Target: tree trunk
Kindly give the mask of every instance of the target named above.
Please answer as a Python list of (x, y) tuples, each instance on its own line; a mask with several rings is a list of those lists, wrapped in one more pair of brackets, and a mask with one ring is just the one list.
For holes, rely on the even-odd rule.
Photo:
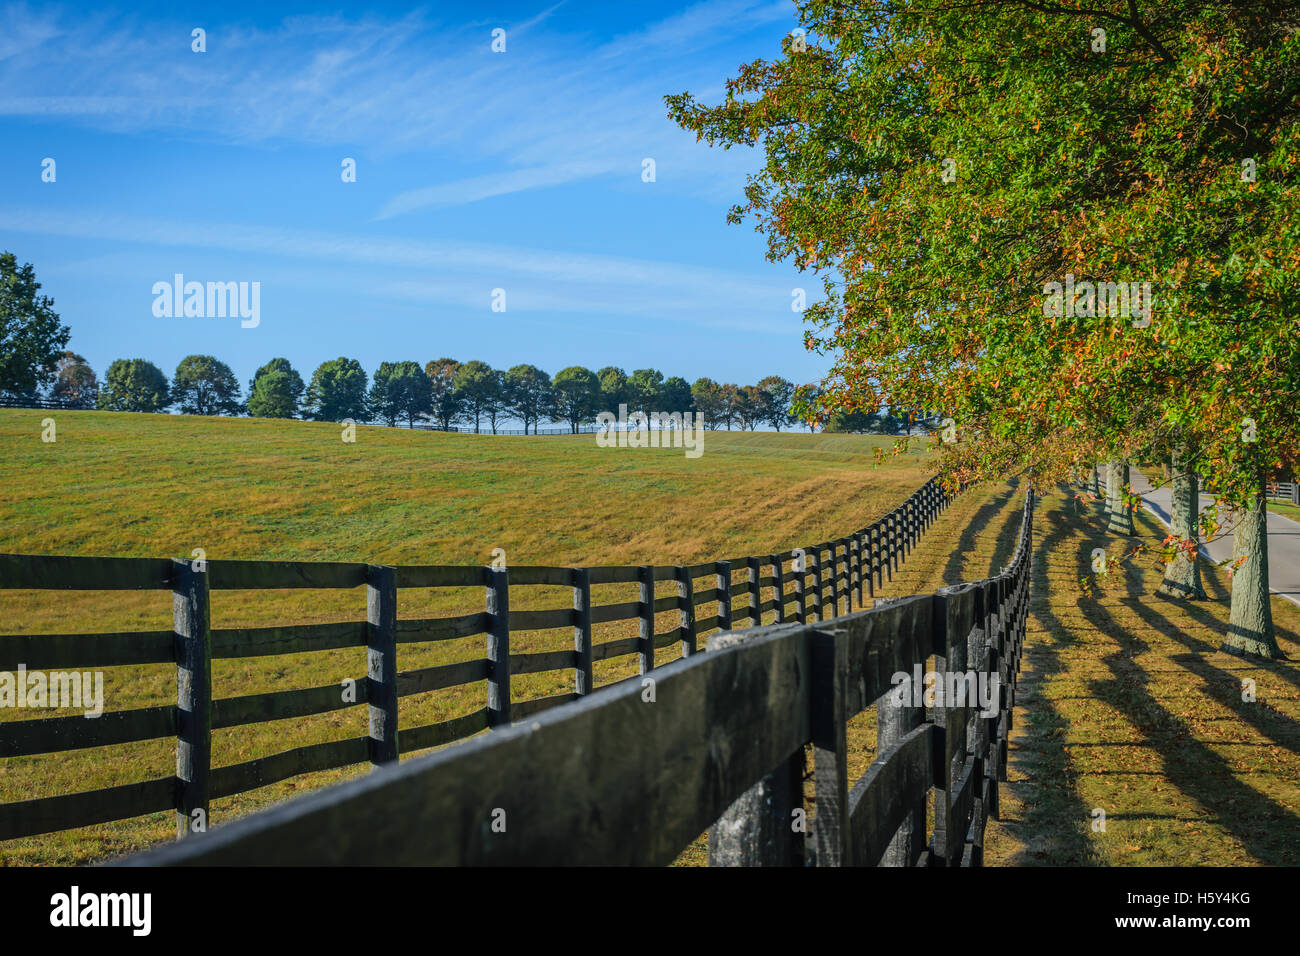
[[(1172, 495), (1171, 532), (1178, 540), (1175, 544), (1177, 550), (1173, 561), (1166, 565), (1163, 581), (1157, 590), (1158, 594), (1190, 600), (1206, 600), (1207, 596), (1202, 585), (1199, 552), (1199, 484), (1198, 477), (1192, 467), (1190, 449), (1184, 444), (1175, 449), (1172, 459)], [(1185, 546), (1188, 541), (1193, 542), (1190, 547)]]
[(1108, 466), (1107, 493), (1108, 533), (1124, 536), (1134, 536), (1132, 513), (1123, 498), (1130, 484), (1130, 466), (1126, 463), (1112, 462)]
[(1271, 612), (1266, 528), (1267, 516), (1266, 499), (1262, 484), (1250, 509), (1236, 512), (1234, 530), (1234, 559), (1246, 558), (1232, 576), (1231, 606), (1228, 635), (1220, 650), (1239, 655), (1253, 655), (1269, 659), (1279, 659), (1284, 656), (1277, 643)]

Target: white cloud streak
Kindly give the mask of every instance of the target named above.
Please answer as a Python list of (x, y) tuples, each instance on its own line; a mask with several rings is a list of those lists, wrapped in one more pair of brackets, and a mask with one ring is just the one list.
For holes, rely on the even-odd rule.
[(203, 141), (244, 144), (287, 142), (368, 150), (377, 155), (408, 152), (450, 155), (486, 170), (469, 178), (408, 184), (376, 210), (376, 219), (585, 180), (622, 170), (635, 176), (646, 156), (673, 172), (676, 186), (715, 196), (722, 178), (734, 189), (753, 161), (744, 150), (706, 151), (667, 120), (663, 94), (715, 85), (719, 72), (699, 52), (749, 31), (771, 31), (774, 53), (783, 20), (792, 23), (793, 6), (786, 0), (709, 0), (631, 34), (598, 45), (585, 36), (536, 29), (563, 5), (557, 4), (518, 24), (500, 23), (507, 31), (507, 53), (492, 54), (490, 25), (449, 25), (418, 11), (396, 19), (298, 16), (267, 30), (210, 24), (205, 54), (190, 52), (189, 26), (120, 16), (57, 15), (20, 6), (5, 7), (0, 18), (14, 26), (0, 41), (0, 115), (54, 117), (121, 133), (168, 133)]
[(261, 264), (269, 260), (304, 260), (317, 264), (315, 275), (334, 278), (339, 269), (351, 266), (374, 295), (433, 304), (485, 307), (492, 287), (507, 288), (510, 311), (546, 311), (647, 316), (669, 321), (786, 335), (800, 327), (799, 316), (789, 312), (790, 288), (780, 279), (654, 260), (618, 256), (553, 251), (494, 244), (371, 237), (269, 227), (126, 218), (120, 216), (55, 212), (47, 209), (0, 209), (0, 231), (130, 244), (169, 249), (198, 248), (242, 255)]

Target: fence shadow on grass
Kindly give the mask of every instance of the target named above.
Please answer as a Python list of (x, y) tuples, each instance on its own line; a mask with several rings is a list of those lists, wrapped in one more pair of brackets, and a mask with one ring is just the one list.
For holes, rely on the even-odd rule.
[[(1098, 658), (1112, 676), (1090, 681), (1080, 703), (1094, 698), (1115, 709), (1142, 738), (1122, 746), (1147, 748), (1160, 758), (1160, 771), (1123, 769), (1124, 776), (1162, 777), (1210, 814), (1208, 821), (1228, 832), (1252, 857), (1268, 865), (1296, 865), (1295, 831), (1300, 821), (1290, 809), (1250, 784), (1179, 716), (1170, 712), (1152, 692), (1157, 681), (1166, 680), (1135, 657), (1156, 650), (1166, 637), (1191, 652), (1163, 655), (1202, 681), (1205, 693), (1262, 738), (1252, 745), (1300, 752), (1300, 726), (1277, 711), (1242, 701), (1239, 675), (1205, 659), (1216, 651), (1227, 626), (1201, 602), (1182, 602), (1154, 594), (1161, 571), (1131, 564), (1110, 594), (1076, 598), (1075, 607), (1099, 638), (1115, 645)], [(1014, 861), (1019, 864), (1096, 862), (1082, 824), (1089, 810), (1076, 785), (1083, 775), (1071, 770), (1069, 757), (1049, 734), (1063, 735), (1071, 722), (1060, 710), (1069, 698), (1044, 699), (1036, 694), (1026, 737), (1017, 742), (1022, 761), (1028, 759), (1029, 780), (1014, 785), (1030, 807), (1018, 836), (1027, 844)], [(1153, 516), (1138, 510), (1132, 539), (1108, 536), (1095, 511), (1053, 508), (1044, 500), (1037, 574), (1048, 573), (1048, 556), (1071, 536), (1082, 532), (1115, 555), (1117, 543), (1157, 547), (1166, 532)], [(1052, 591), (1037, 582), (1031, 616), (1046, 629), (1026, 645), (1026, 684), (1063, 672), (1060, 652), (1078, 643), (1051, 605)], [(1166, 814), (1137, 806), (1130, 812), (1111, 813), (1111, 820), (1163, 820), (1205, 824), (1208, 818)], [(1251, 660), (1249, 664), (1295, 684), (1298, 678), (1294, 664)], [(1077, 581), (1091, 574), (1088, 542), (1076, 549), (1073, 574)], [(1230, 597), (1217, 575), (1206, 574), (1205, 588), (1221, 604)], [(1060, 854), (1045, 860), (1031, 855), (1034, 844), (1044, 840), (1061, 846)], [(1180, 611), (1211, 635), (1209, 640), (1196, 636), (1177, 621)], [(1070, 742), (1070, 748), (1121, 746), (1104, 741)], [(1286, 628), (1279, 628), (1281, 638), (1296, 639)]]
[[(1017, 497), (1020, 486), (1019, 479), (1014, 479), (1009, 483), (1006, 491), (993, 496), (977, 510), (956, 540), (943, 573), (943, 584), (950, 585), (961, 583), (969, 572), (964, 566), (966, 557), (975, 547), (981, 532)], [(1019, 513), (1017, 509), (1012, 509), (1007, 519), (1011, 532), (1010, 548), (1002, 549), (1003, 541), (999, 538), (998, 553), (1004, 562), (1009, 559), (1015, 548), (1015, 540), (1019, 526)], [(994, 568), (1002, 566), (996, 562), (990, 562)]]
[(1022, 818), (1014, 821), (1005, 812), (1001, 825), (1023, 844), (1008, 862), (1012, 865), (1061, 865), (1094, 866), (1102, 863), (1086, 833), (1090, 810), (1080, 795), (1068, 754), (1059, 743), (1069, 730), (1069, 720), (1039, 689), (1043, 678), (1062, 672), (1061, 652), (1076, 644), (1076, 638), (1051, 609), (1048, 596), (1048, 561), (1062, 540), (1075, 532), (1074, 520), (1045, 499), (1038, 526), (1041, 530), (1032, 571), (1034, 577), (1030, 616), (1042, 626), (1025, 648), (1026, 663), (1021, 678), (1025, 730), (1013, 743), (1014, 760), (1020, 773), (1005, 785), (1025, 809)]

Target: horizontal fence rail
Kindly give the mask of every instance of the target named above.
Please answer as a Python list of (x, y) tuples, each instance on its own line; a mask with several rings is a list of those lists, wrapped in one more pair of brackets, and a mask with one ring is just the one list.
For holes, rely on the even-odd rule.
[(1286, 502), (1300, 506), (1300, 482), (1294, 481), (1282, 481), (1280, 482), (1270, 482), (1265, 484), (1265, 494), (1269, 498)]
[[(284, 803), (189, 840), (130, 857), (125, 865), (359, 864), (396, 865), (667, 864), (707, 828), (710, 865), (798, 865), (981, 866), (986, 821), (998, 816), (998, 783), (1006, 779), (1007, 744), (1029, 608), (1034, 494), (1028, 490), (1015, 555), (1000, 575), (811, 624), (783, 623), (714, 636), (707, 651), (668, 664), (637, 682), (621, 682), (470, 742)], [(856, 714), (875, 706), (879, 743), (874, 761), (861, 777), (850, 781), (846, 725)], [(935, 698), (921, 701), (899, 692), (896, 677), (923, 671), (934, 675)], [(814, 798), (809, 820), (802, 787), (805, 747), (814, 754)], [(978, 675), (995, 693), (976, 693)]]
[[(79, 716), (0, 722), (0, 758), (46, 754), (165, 738), (176, 740), (177, 775), (71, 794), (0, 803), (0, 841), (174, 809), (180, 838), (208, 827), (211, 800), (256, 789), (303, 774), (370, 763), (375, 768), (396, 762), (398, 756), (506, 727), (592, 695), (594, 662), (636, 655), (639, 674), (660, 673), (655, 653), (676, 644), (683, 659), (697, 655), (700, 638), (714, 632), (761, 626), (766, 613), (778, 624), (809, 625), (867, 607), (953, 497), (933, 478), (892, 511), (846, 538), (776, 553), (682, 566), (591, 567), (380, 566), (357, 563), (123, 558), (0, 554), (0, 589), (172, 591), (173, 630), (99, 634), (0, 635), (0, 671), (80, 669), (143, 664), (175, 664), (178, 690), (176, 705), (107, 712), (92, 721)], [(212, 699), (213, 661), (349, 648), (366, 649), (367, 671), (346, 701), (336, 685)], [(209, 603), (211, 591), (292, 589), (366, 589), (365, 620), (322, 624), (232, 628), (211, 627)], [(367, 735), (294, 748), (231, 766), (211, 766), (211, 731), (325, 713), (355, 706), (368, 708)], [(487, 681), (487, 698), (477, 711), (425, 726), (398, 727), (398, 701), (402, 697)], [(399, 594), (409, 588), (483, 588), (483, 611), (457, 616), (410, 620), (397, 618)], [(480, 636), (486, 641), (483, 658), (400, 672), (398, 645)], [(513, 700), (510, 676), (572, 669), (574, 691), (531, 700)], [(571, 588), (572, 606), (550, 610), (511, 610), (511, 592), (530, 585)], [(573, 649), (540, 653), (512, 651), (511, 634), (550, 628), (573, 628)], [(608, 584), (636, 585), (638, 600), (592, 605), (591, 587)], [(614, 621), (638, 621), (638, 636), (595, 643), (593, 626)], [(677, 611), (677, 626), (656, 633), (656, 615)]]

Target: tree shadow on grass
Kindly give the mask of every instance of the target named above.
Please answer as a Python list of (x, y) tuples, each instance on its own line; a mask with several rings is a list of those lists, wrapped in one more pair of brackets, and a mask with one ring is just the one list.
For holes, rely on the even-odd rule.
[[(1052, 700), (1038, 690), (1042, 681), (1062, 672), (1061, 652), (1077, 643), (1074, 635), (1052, 611), (1048, 597), (1047, 560), (1062, 540), (1078, 531), (1077, 519), (1058, 509), (1044, 509), (1035, 519), (1037, 543), (1031, 570), (1032, 588), (1030, 615), (1043, 626), (1025, 645), (1023, 675), (1017, 687), (1017, 704), (1023, 711), (1026, 732), (1012, 743), (1011, 761), (1024, 778), (1004, 784), (1017, 798), (1025, 809), (1022, 820), (1002, 819), (1001, 823), (1023, 844), (1011, 861), (1015, 865), (1101, 865), (1101, 860), (1087, 834), (1091, 812), (1079, 793), (1077, 775), (1061, 742), (1069, 731), (1069, 722)], [(1086, 573), (1087, 565), (1084, 558), (1078, 573)]]
[[(1217, 666), (1201, 655), (1216, 653), (1217, 645), (1195, 638), (1155, 607), (1127, 600), (1121, 601), (1153, 628), (1189, 649), (1193, 654), (1171, 656), (1172, 660), (1201, 679), (1205, 686), (1206, 696), (1233, 712), (1243, 722), (1284, 749), (1300, 755), (1300, 723), (1258, 701), (1253, 703), (1242, 700), (1242, 683), (1239, 674)], [(1170, 610), (1184, 610), (1183, 606), (1163, 596), (1153, 596), (1150, 600), (1164, 604)], [(1286, 672), (1285, 668), (1267, 668), (1280, 676), (1294, 680), (1295, 675)]]
[[(981, 533), (1007, 505), (1017, 493), (1020, 483), (1018, 479), (1012, 479), (1008, 490), (996, 495), (977, 510), (954, 544), (943, 574), (944, 585), (960, 584), (970, 579), (969, 571), (965, 566), (966, 556), (974, 550)], [(1014, 511), (1017, 531), (1020, 511)]]
[[(1253, 857), (1268, 865), (1289, 865), (1298, 862), (1293, 831), (1298, 821), (1294, 813), (1244, 782), (1226, 760), (1195, 736), (1192, 728), (1165, 708), (1150, 691), (1151, 675), (1129, 654), (1119, 651), (1101, 659), (1113, 675), (1111, 680), (1094, 680), (1088, 685), (1097, 698), (1117, 710), (1160, 756), (1167, 779), (1186, 795), (1211, 812), (1215, 823), (1232, 834)], [(1132, 628), (1120, 622), (1104, 604), (1092, 603), (1083, 609), (1088, 620), (1104, 635), (1125, 647), (1142, 643)], [(1165, 626), (1151, 625), (1165, 633), (1178, 629), (1161, 615), (1145, 612), (1126, 600), (1121, 603), (1138, 611), (1145, 622), (1160, 617)], [(1239, 708), (1232, 709), (1255, 726)]]
[[(1219, 636), (1219, 644), (1212, 646), (1206, 645), (1206, 653), (1217, 651), (1228, 632), (1228, 625), (1204, 609), (1203, 602), (1179, 602), (1163, 596), (1154, 596), (1164, 605), (1181, 611)], [(1255, 657), (1241, 659), (1250, 666), (1262, 669), (1300, 688), (1300, 671), (1296, 668), (1294, 660), (1267, 660)], [(1279, 639), (1293, 642), (1300, 641), (1299, 637), (1287, 629), (1274, 623)]]

